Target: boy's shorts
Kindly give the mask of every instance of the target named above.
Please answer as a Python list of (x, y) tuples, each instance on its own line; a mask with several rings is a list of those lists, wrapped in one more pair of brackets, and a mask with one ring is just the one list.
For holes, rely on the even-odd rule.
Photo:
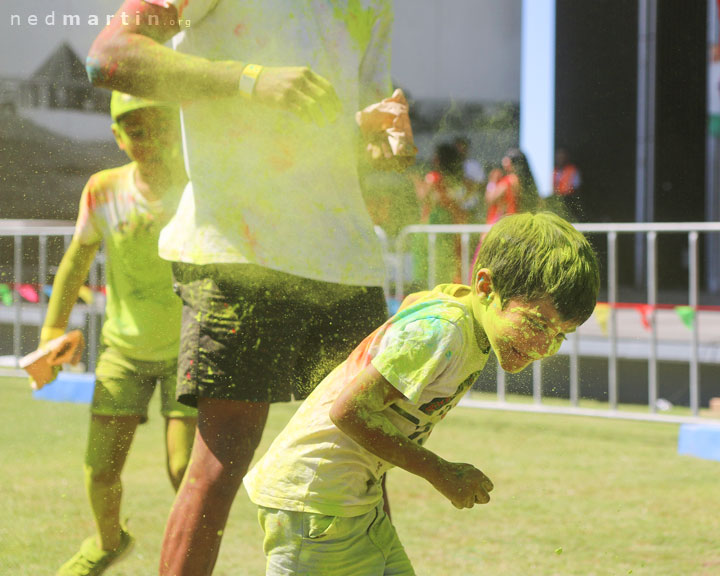
[(259, 507), (258, 518), (265, 534), (263, 545), (267, 559), (265, 576), (308, 575), (357, 576), (413, 576), (415, 572), (394, 528), (380, 503), (377, 508), (364, 515), (353, 517), (339, 517)]
[(312, 280), (248, 264), (193, 265), (176, 263), (173, 268), (176, 280), (176, 290), (183, 302), (183, 314), (180, 353), (178, 361), (178, 401), (195, 407), (199, 397), (255, 402), (277, 402), (303, 398), (368, 335), (387, 319), (387, 309), (382, 288), (349, 286)]
[(148, 405), (157, 383), (160, 383), (161, 405), (161, 414), (168, 418), (196, 418), (196, 410), (178, 402), (175, 398), (177, 375), (177, 359), (153, 362), (131, 359), (113, 347), (107, 347), (101, 352), (96, 369), (96, 380), (91, 409), (91, 414), (107, 416), (141, 416), (141, 423), (148, 420)]

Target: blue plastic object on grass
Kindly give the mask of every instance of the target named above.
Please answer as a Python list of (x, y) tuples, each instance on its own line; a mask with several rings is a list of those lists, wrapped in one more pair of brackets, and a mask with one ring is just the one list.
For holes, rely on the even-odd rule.
[(690, 455), (705, 459), (720, 461), (720, 425), (702, 424), (683, 424), (680, 428), (678, 440), (678, 453)]
[(95, 380), (95, 375), (91, 373), (74, 373), (61, 371), (56, 380), (45, 386), (40, 390), (33, 392), (33, 397), (37, 399), (61, 402), (85, 403), (89, 404), (92, 400)]

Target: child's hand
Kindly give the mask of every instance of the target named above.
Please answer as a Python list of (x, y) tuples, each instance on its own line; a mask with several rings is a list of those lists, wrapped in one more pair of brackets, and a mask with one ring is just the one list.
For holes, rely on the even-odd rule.
[(437, 481), (433, 483), (434, 487), (446, 497), (457, 509), (471, 508), (476, 504), (488, 503), (490, 499), (489, 493), (494, 488), (491, 480), (482, 472), (470, 464), (446, 462), (440, 471)]

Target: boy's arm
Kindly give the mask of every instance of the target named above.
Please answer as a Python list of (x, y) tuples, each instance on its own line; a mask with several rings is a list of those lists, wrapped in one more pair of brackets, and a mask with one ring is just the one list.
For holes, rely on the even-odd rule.
[(81, 244), (77, 239), (73, 239), (61, 261), (53, 285), (52, 293), (49, 300), (48, 307), (42, 330), (41, 345), (64, 333), (70, 314), (78, 296), (79, 291), (87, 276), (95, 255), (100, 245), (99, 243), (88, 245)]
[(490, 499), (488, 493), (493, 487), (492, 482), (479, 470), (469, 464), (448, 462), (431, 451), (408, 439), (382, 414), (386, 408), (403, 397), (402, 393), (386, 380), (374, 366), (370, 365), (348, 384), (335, 401), (330, 410), (330, 418), (337, 427), (363, 447), (380, 458), (411, 473), (426, 479), (457, 508), (470, 508), (477, 503), (487, 503)]

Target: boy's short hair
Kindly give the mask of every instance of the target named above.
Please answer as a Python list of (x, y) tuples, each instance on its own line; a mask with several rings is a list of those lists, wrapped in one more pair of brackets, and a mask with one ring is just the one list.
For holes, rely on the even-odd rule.
[(473, 278), (477, 278), (477, 272), (483, 268), (489, 269), (492, 275), (493, 290), (499, 294), (503, 306), (510, 299), (518, 297), (530, 301), (549, 296), (563, 321), (576, 321), (579, 325), (590, 317), (595, 307), (600, 284), (599, 268), (595, 253), (585, 237), (564, 219), (551, 212), (516, 214), (504, 217), (494, 225), (483, 240), (474, 268)]

